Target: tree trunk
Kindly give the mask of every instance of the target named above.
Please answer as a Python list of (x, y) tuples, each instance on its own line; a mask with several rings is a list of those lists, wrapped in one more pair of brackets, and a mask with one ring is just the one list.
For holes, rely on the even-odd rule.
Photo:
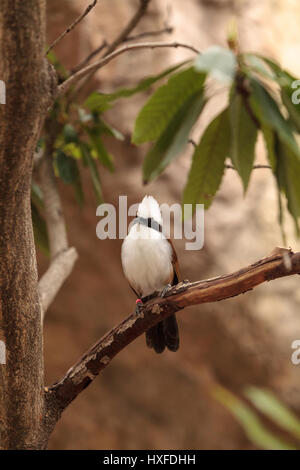
[(42, 335), (41, 326), (41, 310), (38, 295), (36, 258), (31, 219), (30, 194), (33, 155), (40, 129), (51, 100), (52, 91), (55, 84), (54, 76), (44, 56), (45, 38), (45, 0), (2, 0), (0, 6), (0, 78), (6, 83), (6, 105), (0, 105), (0, 223), (1, 230), (0, 241), (0, 315), (2, 334), (6, 347), (6, 364), (0, 366), (0, 449), (35, 449), (42, 448), (45, 440), (40, 428), (44, 408)]

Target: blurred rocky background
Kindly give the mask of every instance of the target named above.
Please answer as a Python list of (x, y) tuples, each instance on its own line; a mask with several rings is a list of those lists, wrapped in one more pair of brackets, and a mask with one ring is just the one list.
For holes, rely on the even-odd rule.
[[(110, 366), (71, 404), (60, 420), (50, 442), (50, 449), (243, 449), (253, 448), (231, 414), (212, 398), (212, 390), (219, 383), (238, 394), (249, 384), (268, 387), (293, 409), (300, 412), (300, 367), (291, 364), (291, 341), (300, 338), (300, 298), (299, 279), (294, 277), (274, 281), (242, 296), (221, 302), (188, 309), (178, 314), (181, 333), (181, 348), (177, 354), (166, 352), (159, 356), (146, 348), (144, 336), (139, 338), (114, 359)], [(72, 190), (60, 183), (70, 242), (78, 249), (80, 257), (73, 272), (47, 314), (45, 329), (46, 382), (50, 383), (60, 378), (88, 347), (133, 310), (135, 299), (123, 276), (120, 259), (121, 240), (99, 240), (96, 236), (96, 204), (90, 185), (90, 178), (87, 174), (84, 180), (86, 204), (82, 210), (77, 206)], [(295, 0), (262, 0), (151, 0), (148, 13), (140, 22), (134, 33), (162, 30), (168, 23), (174, 31), (147, 40), (183, 41), (202, 50), (213, 44), (225, 45), (228, 29), (233, 17), (237, 18), (241, 50), (260, 52), (275, 58), (294, 73), (300, 75), (300, 34), (299, 30), (300, 4)], [(231, 272), (269, 254), (275, 246), (282, 245), (278, 219), (275, 184), (269, 170), (260, 169), (252, 173), (249, 190), (245, 198), (240, 181), (234, 171), (228, 170), (220, 191), (205, 218), (205, 247), (199, 251), (184, 251), (184, 240), (175, 242), (183, 279), (197, 280)], [(106, 145), (115, 158), (115, 173), (100, 171), (105, 201), (117, 205), (119, 195), (128, 195), (130, 204), (140, 201), (144, 194), (151, 194), (161, 202), (180, 202), (192, 156), (192, 147), (169, 167), (157, 181), (146, 187), (142, 185), (142, 162), (145, 149), (132, 146), (130, 140), (134, 119), (148, 95), (144, 94), (128, 100), (122, 100), (106, 114), (107, 120), (127, 136), (123, 143), (107, 138)], [(138, 0), (101, 0), (93, 11), (54, 49), (60, 60), (67, 68), (72, 69), (105, 40), (111, 43), (137, 9)], [(86, 91), (99, 90), (109, 93), (121, 86), (133, 85), (147, 75), (154, 74), (192, 54), (188, 51), (170, 48), (161, 50), (146, 50), (124, 54), (97, 73)], [(49, 44), (88, 6), (89, 0), (52, 0), (47, 2)], [(221, 89), (194, 131), (195, 139), (199, 136), (209, 116), (224, 104)], [(292, 224), (287, 216), (286, 228), (288, 243), (295, 251), (300, 247), (294, 236)], [(258, 162), (264, 162), (263, 145), (258, 145)], [(39, 268), (42, 274), (48, 261), (40, 255)]]

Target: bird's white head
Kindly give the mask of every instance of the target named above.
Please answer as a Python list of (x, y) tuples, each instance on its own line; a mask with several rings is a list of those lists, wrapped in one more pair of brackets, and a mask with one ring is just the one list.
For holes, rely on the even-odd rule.
[(162, 224), (162, 217), (159, 205), (155, 198), (146, 195), (143, 199), (141, 203), (139, 204), (137, 214), (138, 217), (147, 218), (153, 218), (157, 223)]

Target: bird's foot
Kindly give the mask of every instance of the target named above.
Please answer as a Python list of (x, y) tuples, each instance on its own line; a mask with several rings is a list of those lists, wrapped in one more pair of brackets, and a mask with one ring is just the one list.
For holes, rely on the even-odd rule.
[(167, 284), (163, 289), (160, 294), (160, 297), (163, 298), (164, 298), (169, 291), (172, 287), (171, 284)]
[(135, 311), (136, 315), (141, 315), (143, 306), (143, 303), (141, 299), (137, 299), (136, 302), (136, 306)]

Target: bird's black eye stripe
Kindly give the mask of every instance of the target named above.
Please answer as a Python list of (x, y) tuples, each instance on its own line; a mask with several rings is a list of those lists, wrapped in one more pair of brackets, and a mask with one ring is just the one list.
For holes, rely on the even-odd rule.
[(162, 232), (162, 226), (152, 218), (148, 218), (138, 217), (133, 220), (133, 224), (134, 224), (141, 223), (139, 224), (149, 227), (147, 228), (151, 228), (159, 232)]

